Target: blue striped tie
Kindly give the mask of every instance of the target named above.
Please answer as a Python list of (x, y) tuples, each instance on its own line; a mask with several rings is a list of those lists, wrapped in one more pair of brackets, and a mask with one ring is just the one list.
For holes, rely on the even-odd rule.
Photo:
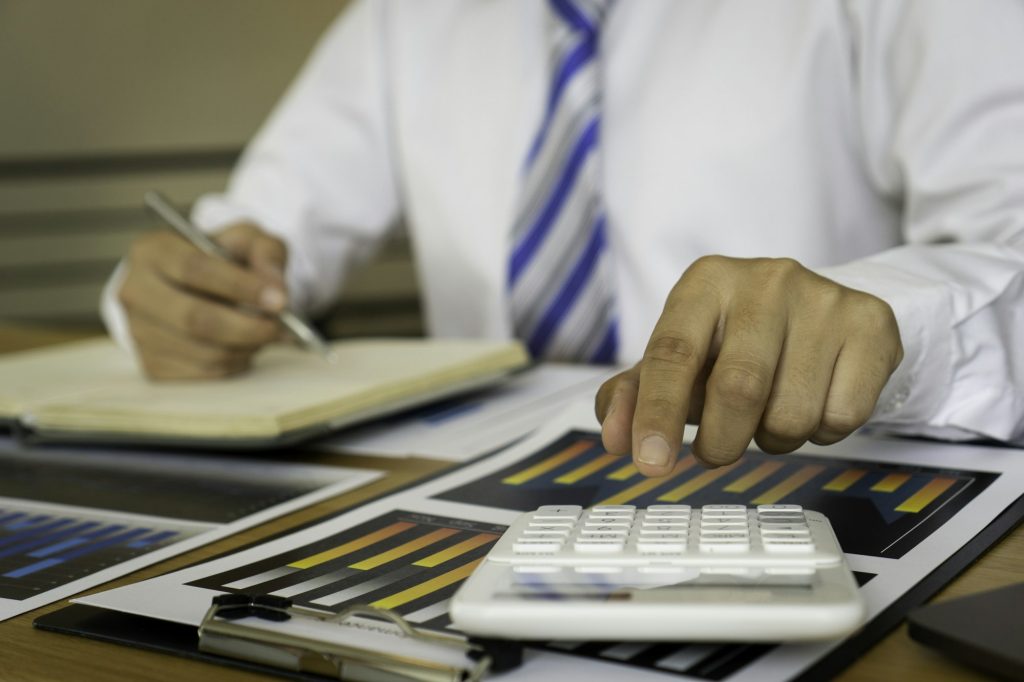
[(606, 215), (600, 194), (600, 158), (598, 147), (600, 125), (599, 28), (611, 0), (549, 0), (553, 18), (552, 79), (542, 123), (526, 159), (524, 189), (512, 234), (512, 251), (509, 270), (510, 304), (515, 335), (525, 340), (534, 358), (609, 363), (615, 360), (618, 340), (612, 283), (612, 262), (608, 251)]

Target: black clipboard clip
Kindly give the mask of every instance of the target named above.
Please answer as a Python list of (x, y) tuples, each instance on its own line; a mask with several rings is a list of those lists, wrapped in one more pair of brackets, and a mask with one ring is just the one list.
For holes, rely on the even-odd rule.
[(364, 605), (354, 605), (335, 615), (293, 605), (290, 599), (268, 595), (222, 594), (214, 598), (199, 627), (199, 647), (202, 651), (288, 670), (353, 681), (478, 682), (489, 672), (514, 668), (521, 662), (521, 646), (504, 642), (467, 640), (460, 637), (416, 628), (396, 613)]

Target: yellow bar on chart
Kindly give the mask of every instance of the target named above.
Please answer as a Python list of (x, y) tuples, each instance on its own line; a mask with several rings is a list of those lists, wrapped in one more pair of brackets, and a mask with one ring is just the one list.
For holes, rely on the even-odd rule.
[(870, 490), (874, 491), (890, 493), (896, 491), (910, 478), (910, 474), (904, 473), (894, 473), (886, 476), (881, 480), (873, 485)]
[(612, 480), (625, 481), (640, 473), (639, 471), (632, 462), (630, 462), (607, 475), (607, 479)]
[(859, 480), (866, 474), (866, 470), (860, 469), (850, 469), (841, 473), (824, 485), (822, 489), (833, 492), (843, 492)]
[(723, 488), (724, 492), (737, 493), (745, 492), (756, 485), (760, 483), (784, 466), (784, 463), (779, 461), (769, 461), (762, 464), (753, 470), (735, 480)]
[(292, 568), (304, 569), (316, 566), (331, 560), (365, 548), (415, 526), (416, 524), (409, 522), (397, 522), (391, 525), (373, 532), (365, 536), (311, 556), (288, 564)]
[(372, 606), (383, 609), (392, 609), (430, 594), (466, 578), (470, 575), (483, 558), (482, 557), (462, 565), (457, 568), (412, 587), (385, 598), (372, 602)]
[(707, 470), (679, 486), (659, 496), (657, 500), (661, 501), (675, 503), (681, 501), (686, 497), (697, 492), (719, 478), (732, 471), (735, 465), (731, 465), (710, 470)]
[(752, 504), (774, 504), (793, 492), (820, 473), (826, 468), (821, 465), (806, 465), (790, 476), (758, 497), (752, 500)]
[(555, 479), (555, 483), (571, 485), (612, 464), (622, 460), (622, 456), (610, 454), (606, 453), (583, 465), (560, 476)]
[(460, 532), (459, 530), (448, 528), (442, 528), (431, 532), (395, 547), (351, 565), (350, 568), (361, 570), (368, 570), (390, 562), (407, 555)]
[(696, 461), (691, 455), (678, 460), (672, 471), (667, 476), (647, 478), (627, 488), (596, 504), (601, 505), (615, 505), (628, 504), (637, 498), (666, 483), (673, 478), (684, 472), (696, 464)]
[(424, 567), (434, 567), (466, 553), (476, 548), (494, 541), (499, 537), (497, 534), (487, 533), (481, 533), (460, 542), (450, 547), (416, 561), (413, 565)]
[(548, 472), (577, 457), (592, 448), (596, 444), (591, 440), (581, 440), (562, 451), (545, 459), (537, 464), (507, 477), (503, 479), (503, 483), (509, 485), (519, 485), (527, 482)]
[(950, 488), (957, 480), (953, 478), (943, 477), (936, 477), (911, 496), (898, 506), (894, 511), (915, 513), (919, 512)]

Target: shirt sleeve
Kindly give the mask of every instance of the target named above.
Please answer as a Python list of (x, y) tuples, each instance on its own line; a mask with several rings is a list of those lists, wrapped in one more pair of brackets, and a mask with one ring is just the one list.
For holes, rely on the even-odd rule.
[[(388, 3), (372, 0), (357, 0), (326, 32), (303, 69), (258, 134), (245, 149), (224, 193), (204, 196), (195, 204), (193, 219), (203, 230), (214, 231), (243, 220), (251, 221), (286, 242), (289, 253), (286, 275), (292, 309), (314, 315), (332, 304), (351, 265), (370, 256), (390, 227), (397, 222), (398, 202), (389, 135), (385, 21)], [(106, 286), (100, 308), (111, 335), (130, 350), (132, 344), (124, 315), (116, 295), (124, 276), (123, 262)]]
[(903, 0), (895, 2), (851, 2), (847, 5), (854, 37), (865, 162), (873, 182), (902, 206), (904, 246), (865, 259), (819, 270), (826, 277), (885, 299), (895, 311), (905, 350), (904, 361), (887, 383), (871, 423), (900, 432), (951, 438), (987, 437), (1005, 441), (1024, 440), (1024, 88), (1024, 4), (1018, 0)]

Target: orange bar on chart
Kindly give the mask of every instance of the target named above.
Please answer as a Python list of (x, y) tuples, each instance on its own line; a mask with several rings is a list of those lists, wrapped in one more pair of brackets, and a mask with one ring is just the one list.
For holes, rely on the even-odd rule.
[(483, 556), (448, 572), (390, 596), (373, 602), (372, 606), (383, 609), (392, 609), (430, 594), (466, 578), (470, 575), (483, 558)]
[(606, 453), (583, 465), (560, 476), (555, 479), (555, 483), (571, 485), (616, 462), (621, 462), (622, 456), (614, 455)]
[(851, 469), (841, 473), (823, 486), (823, 490), (834, 492), (843, 492), (859, 480), (866, 474), (866, 470), (860, 469)]
[(412, 553), (418, 550), (440, 541), (459, 532), (458, 530), (449, 528), (441, 528), (426, 534), (391, 549), (350, 565), (350, 569), (367, 570), (372, 569)]
[(891, 493), (897, 490), (910, 478), (910, 474), (904, 473), (894, 473), (886, 476), (871, 487), (872, 491)]
[(502, 482), (508, 485), (520, 485), (551, 471), (591, 449), (596, 444), (591, 440), (581, 440), (562, 451), (549, 457), (535, 465), (507, 477)]
[(732, 471), (735, 465), (731, 465), (710, 470), (707, 470), (679, 486), (659, 496), (657, 500), (674, 503), (682, 500), (686, 497), (697, 492), (719, 478)]
[(627, 480), (639, 474), (639, 470), (631, 462), (627, 464), (607, 475), (607, 479), (622, 481)]
[(397, 522), (391, 525), (373, 532), (365, 536), (311, 556), (288, 564), (289, 567), (303, 569), (313, 567), (331, 560), (351, 553), (370, 546), (380, 541), (388, 538), (415, 526), (416, 524), (409, 522)]
[(739, 493), (745, 492), (756, 485), (760, 483), (784, 466), (784, 463), (779, 461), (768, 461), (732, 482), (723, 488), (724, 492)]
[(821, 465), (805, 465), (795, 473), (753, 500), (751, 504), (774, 504), (793, 492), (820, 473), (826, 468)]
[(413, 565), (424, 567), (434, 567), (452, 559), (462, 555), (476, 548), (494, 541), (500, 536), (490, 533), (481, 533), (460, 542), (450, 547), (416, 561)]
[(596, 504), (598, 505), (615, 505), (626, 504), (664, 484), (695, 465), (696, 461), (691, 455), (678, 460), (671, 473), (666, 476), (647, 478)]
[(936, 477), (911, 496), (898, 506), (896, 507), (895, 511), (916, 513), (925, 508), (953, 485), (957, 480), (953, 478), (943, 477)]

